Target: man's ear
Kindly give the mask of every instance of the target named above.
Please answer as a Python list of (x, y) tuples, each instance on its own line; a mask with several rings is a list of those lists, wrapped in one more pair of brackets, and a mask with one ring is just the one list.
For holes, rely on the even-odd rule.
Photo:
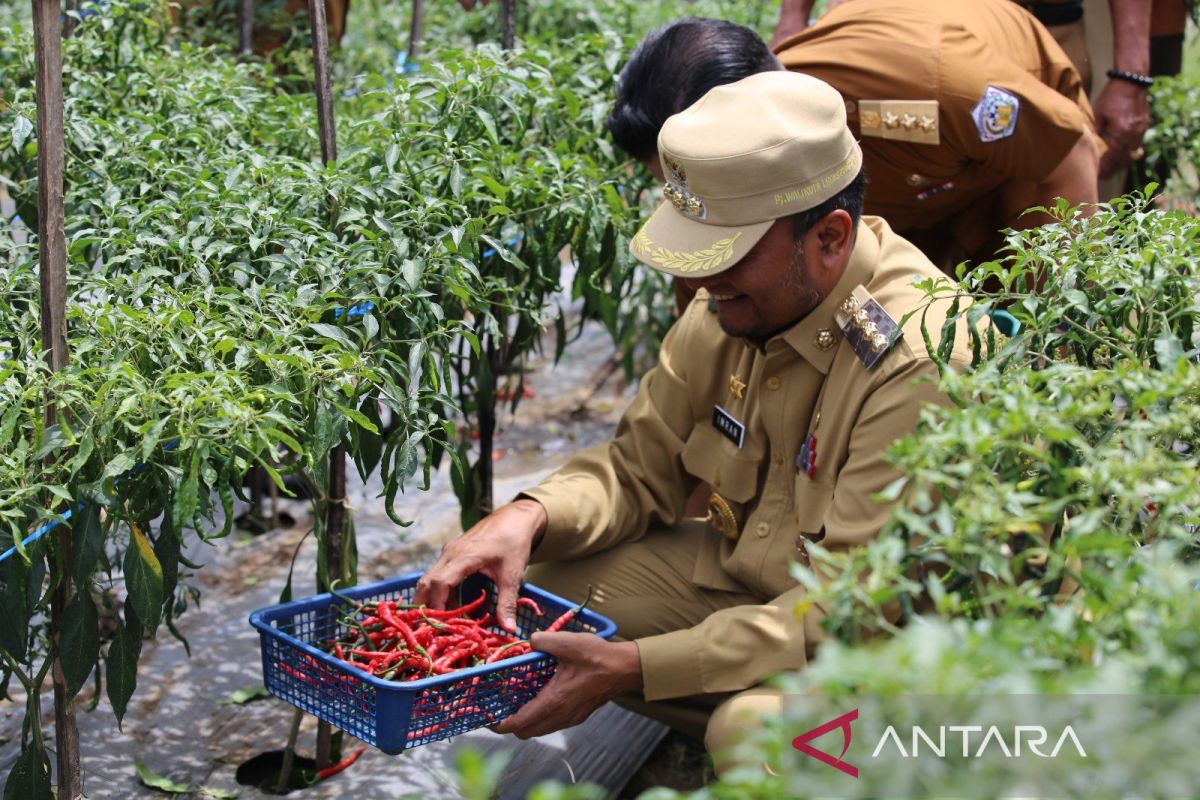
[(846, 210), (836, 209), (819, 220), (813, 229), (818, 250), (818, 256), (826, 267), (840, 266), (852, 251), (855, 226), (853, 220)]

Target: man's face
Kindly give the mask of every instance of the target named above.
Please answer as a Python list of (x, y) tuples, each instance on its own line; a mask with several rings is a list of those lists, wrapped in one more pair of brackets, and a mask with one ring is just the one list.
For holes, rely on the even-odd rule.
[[(793, 239), (791, 219), (777, 220), (746, 256), (731, 268), (711, 277), (685, 279), (688, 286), (694, 290), (705, 288), (716, 302), (719, 323), (726, 334), (747, 339), (765, 339), (792, 326), (821, 303), (825, 295), (815, 287), (802, 248)], [(805, 238), (815, 235), (813, 230)]]

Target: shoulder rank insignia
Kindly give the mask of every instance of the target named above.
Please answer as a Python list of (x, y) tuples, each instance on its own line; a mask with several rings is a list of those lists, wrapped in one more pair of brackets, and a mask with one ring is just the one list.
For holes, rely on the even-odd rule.
[(895, 322), (861, 284), (841, 303), (835, 313), (835, 320), (859, 358), (868, 369), (873, 368), (903, 334)]
[(862, 136), (933, 145), (940, 144), (938, 101), (862, 100), (858, 103), (860, 130)]
[(1020, 104), (1019, 97), (996, 86), (988, 85), (979, 101), (972, 110), (972, 116), (982, 142), (990, 142), (1011, 136), (1015, 131)]

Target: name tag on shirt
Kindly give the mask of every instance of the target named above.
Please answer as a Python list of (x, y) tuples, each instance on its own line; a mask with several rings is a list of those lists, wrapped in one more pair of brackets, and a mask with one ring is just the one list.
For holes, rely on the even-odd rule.
[(739, 449), (743, 447), (745, 432), (745, 426), (720, 406), (714, 404), (713, 426), (724, 436), (734, 442)]

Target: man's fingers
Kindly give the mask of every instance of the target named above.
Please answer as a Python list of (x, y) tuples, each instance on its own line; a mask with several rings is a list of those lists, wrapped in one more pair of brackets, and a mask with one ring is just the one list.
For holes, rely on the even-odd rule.
[(508, 580), (498, 580), (498, 591), (497, 610), (500, 626), (510, 632), (516, 632), (516, 610), (518, 590), (518, 581)]

